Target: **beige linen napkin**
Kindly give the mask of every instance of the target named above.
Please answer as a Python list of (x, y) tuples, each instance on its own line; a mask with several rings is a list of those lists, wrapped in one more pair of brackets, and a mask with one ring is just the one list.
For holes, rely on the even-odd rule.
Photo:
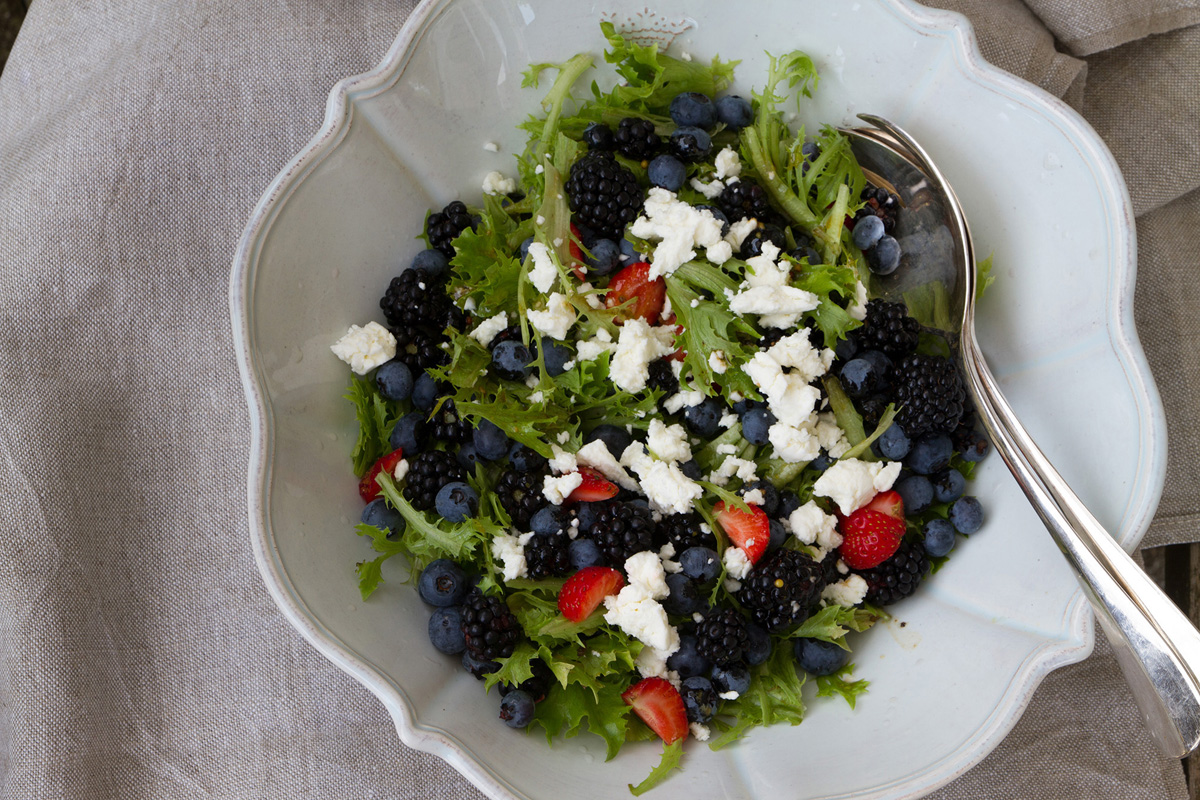
[[(232, 350), (227, 307), (228, 271), (241, 228), (268, 182), (319, 126), (328, 90), (338, 78), (373, 67), (389, 46), (413, 2), (151, 3), (108, 4), (37, 0), (0, 84), (0, 519), (0, 798), (480, 798), (480, 794), (439, 759), (404, 747), (380, 702), (317, 654), (284, 622), (265, 591), (248, 547), (245, 488), (248, 423)], [(1093, 658), (1050, 675), (1011, 735), (984, 763), (935, 796), (942, 798), (1181, 800), (1185, 795), (1180, 766), (1155, 754), (1104, 644)], [(1163, 326), (1185, 323), (1184, 309), (1197, 290), (1177, 291), (1187, 253), (1197, 253), (1180, 226), (1196, 230), (1196, 193), (1172, 203), (1163, 181), (1131, 170), (1128, 181), (1158, 207), (1142, 223), (1144, 266), (1139, 302), (1170, 307), (1172, 316), (1139, 314), (1154, 369), (1196, 387), (1196, 324), (1179, 334)], [(1084, 94), (1079, 61), (1054, 53), (1048, 30), (1017, 3), (980, 1), (956, 5), (977, 20), (987, 56), (1054, 92), (1086, 97), (1085, 107), (1105, 108), (1106, 96)], [(1177, 522), (1197, 508), (1196, 473), (1173, 461), (1164, 508)], [(1073, 5), (1083, 22), (1128, 4), (1090, 0)], [(1126, 97), (1165, 81), (1168, 64), (1157, 64)], [(1165, 393), (1169, 413), (1186, 420), (1181, 395)], [(1156, 124), (1180, 131), (1181, 119), (1160, 107)], [(1172, 523), (1154, 530), (1160, 537), (1193, 535)], [(1132, 151), (1122, 166), (1141, 170)]]

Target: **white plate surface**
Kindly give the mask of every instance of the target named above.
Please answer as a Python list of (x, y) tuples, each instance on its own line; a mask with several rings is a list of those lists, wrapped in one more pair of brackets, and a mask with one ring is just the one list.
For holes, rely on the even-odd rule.
[[(405, 744), (441, 755), (489, 795), (499, 798), (619, 798), (658, 761), (657, 746), (631, 746), (606, 765), (601, 740), (585, 735), (549, 749), (542, 738), (504, 730), (478, 684), (427, 645), (426, 610), (396, 567), (370, 603), (360, 602), (352, 568), (369, 550), (352, 530), (361, 506), (347, 458), (355, 435), (351, 407), (341, 397), (349, 372), (328, 348), (351, 324), (379, 318), (377, 300), (388, 281), (421, 247), (414, 237), (427, 210), (455, 198), (477, 200), (482, 176), (494, 168), (510, 174), (522, 140), (514, 125), (535, 108), (541, 92), (519, 89), (521, 71), (531, 62), (562, 60), (582, 49), (601, 55), (600, 19), (655, 35), (697, 58), (741, 58), (736, 90), (745, 95), (765, 77), (765, 51), (807, 50), (821, 69), (820, 89), (800, 114), (809, 125), (850, 123), (861, 110), (888, 117), (915, 134), (948, 175), (969, 216), (978, 254), (994, 254), (999, 279), (985, 298), (977, 327), (986, 355), (1018, 414), (1070, 483), (1127, 548), (1135, 546), (1154, 514), (1165, 470), (1165, 431), (1161, 407), (1133, 329), (1134, 231), (1127, 192), (1111, 155), (1079, 115), (1045, 93), (982, 62), (965, 18), (898, 0), (760, 0), (752, 12), (727, 0), (661, 0), (649, 12), (641, 0), (592, 5), (549, 1), (435, 0), (421, 4), (378, 69), (335, 86), (322, 129), (272, 184), (247, 225), (230, 278), (233, 326), (255, 431), (249, 477), (251, 534), (262, 575), (285, 616), (326, 656), (367, 685), (389, 707)], [(997, 457), (990, 457), (973, 485), (988, 510), (988, 523), (917, 596), (894, 608), (898, 619), (862, 638), (854, 658), (872, 687), (854, 712), (839, 700), (815, 701), (803, 726), (756, 730), (741, 744), (716, 754), (692, 742), (685, 765), (658, 794), (694, 798), (911, 798), (950, 781), (984, 757), (1010, 730), (1044, 675), (1091, 652), (1091, 615), (1067, 567)], [(860, 759), (862, 741), (870, 742), (871, 759)]]

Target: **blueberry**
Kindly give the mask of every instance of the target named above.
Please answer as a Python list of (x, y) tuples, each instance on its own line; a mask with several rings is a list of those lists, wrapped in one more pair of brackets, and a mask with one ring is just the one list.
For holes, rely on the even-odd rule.
[(572, 516), (571, 512), (561, 506), (547, 505), (537, 511), (530, 519), (530, 530), (534, 533), (541, 536), (550, 536), (564, 533), (569, 526)]
[(856, 354), (858, 350), (858, 344), (857, 337), (850, 335), (845, 338), (840, 340), (835, 344), (834, 349), (835, 355), (838, 360), (844, 362), (853, 358)]
[(819, 252), (813, 246), (799, 246), (788, 252), (789, 255), (798, 262), (806, 261), (810, 265), (816, 265), (821, 264), (823, 260)]
[(548, 337), (542, 337), (540, 344), (547, 373), (551, 377), (557, 377), (567, 371), (567, 364), (574, 359), (574, 354), (567, 346)]
[(460, 481), (454, 481), (444, 485), (438, 492), (435, 499), (435, 508), (438, 514), (447, 521), (453, 523), (459, 523), (476, 515), (478, 511), (479, 499), (477, 493), (468, 485)]
[(706, 397), (702, 402), (695, 406), (688, 407), (684, 412), (683, 419), (685, 425), (689, 431), (702, 438), (712, 438), (719, 432), (720, 428), (719, 422), (725, 411), (723, 403), (716, 398)]
[(680, 648), (667, 659), (667, 668), (678, 673), (682, 679), (703, 675), (709, 671), (711, 666), (707, 659), (699, 654), (697, 637), (690, 634), (680, 634)]
[(780, 520), (772, 518), (769, 522), (769, 539), (767, 552), (773, 552), (783, 546), (788, 537), (788, 531)]
[(606, 504), (602, 503), (599, 504), (590, 502), (579, 502), (575, 504), (574, 511), (575, 516), (578, 520), (578, 526), (581, 531), (585, 531), (590, 528), (597, 521), (599, 513)]
[(682, 127), (687, 126), (711, 129), (716, 123), (718, 116), (717, 108), (709, 97), (699, 92), (684, 92), (675, 96), (671, 101), (669, 107), (669, 115), (676, 125)]
[(712, 142), (708, 133), (699, 127), (689, 126), (682, 126), (676, 128), (671, 134), (669, 140), (671, 151), (679, 158), (688, 162), (700, 161), (708, 157), (712, 150)]
[(906, 434), (898, 424), (893, 423), (879, 436), (874, 445), (874, 449), (884, 458), (895, 461), (902, 460), (909, 452), (911, 448), (911, 442)]
[(736, 692), (740, 695), (748, 691), (750, 687), (751, 677), (749, 670), (743, 665), (735, 663), (725, 667), (713, 666), (710, 676), (714, 689), (720, 694), (731, 692)]
[(886, 354), (878, 350), (865, 350), (858, 354), (858, 357), (872, 362), (880, 374), (885, 378), (889, 377), (893, 366), (893, 362)]
[(879, 239), (875, 246), (866, 252), (868, 266), (873, 273), (881, 275), (888, 275), (895, 271), (900, 263), (901, 249), (899, 244), (895, 238), (886, 235)]
[(669, 590), (668, 596), (661, 601), (664, 609), (670, 614), (682, 616), (687, 616), (706, 608), (707, 602), (704, 593), (697, 583), (681, 572), (668, 574), (665, 580)]
[(406, 524), (404, 518), (394, 509), (387, 505), (384, 497), (378, 497), (367, 504), (361, 514), (360, 521), (364, 524), (373, 526), (379, 529), (388, 531), (391, 536), (395, 536), (404, 532)]
[(879, 389), (883, 379), (881, 374), (875, 363), (865, 358), (854, 358), (844, 364), (841, 369), (839, 378), (842, 386), (846, 392), (851, 398), (858, 399), (876, 393)]
[(597, 150), (612, 150), (615, 146), (615, 139), (611, 128), (603, 122), (592, 122), (583, 130), (582, 139), (590, 149)]
[(702, 470), (697, 461), (693, 458), (679, 464), (680, 470), (686, 477), (692, 480), (700, 480), (702, 476)]
[(436, 380), (427, 373), (422, 373), (416, 379), (411, 395), (412, 403), (419, 411), (431, 411), (440, 394), (440, 389)]
[(778, 510), (779, 504), (779, 493), (775, 486), (766, 480), (758, 480), (744, 486), (739, 491), (739, 495), (756, 490), (762, 494), (762, 501), (757, 505), (769, 516), (775, 516)]
[(710, 548), (701, 546), (694, 546), (686, 549), (677, 557), (682, 570), (682, 574), (702, 584), (708, 585), (717, 580), (721, 572), (722, 566), (720, 557), (716, 551)]
[(686, 178), (686, 166), (677, 158), (668, 154), (661, 154), (650, 161), (647, 171), (647, 178), (651, 186), (660, 187), (672, 192), (677, 192), (683, 185)]
[(533, 698), (523, 690), (516, 689), (506, 694), (501, 701), (499, 716), (509, 727), (518, 728), (524, 728), (532, 722), (535, 711), (535, 703)]
[(577, 538), (569, 543), (569, 555), (573, 569), (579, 570), (589, 566), (598, 566), (603, 565), (603, 556), (598, 546), (592, 539), (584, 538)]
[(585, 444), (597, 440), (602, 441), (610, 454), (619, 459), (626, 449), (633, 441), (632, 436), (622, 427), (609, 424), (603, 424), (596, 427), (584, 437)]
[(733, 130), (737, 130), (749, 126), (753, 121), (753, 112), (750, 102), (738, 95), (727, 95), (717, 99), (715, 106), (717, 119), (727, 127)]
[(794, 648), (795, 657), (801, 669), (815, 676), (827, 676), (836, 672), (848, 663), (851, 653), (836, 644), (819, 639), (801, 638), (795, 641)]
[(439, 652), (449, 655), (455, 655), (461, 653), (465, 650), (465, 640), (462, 630), (462, 622), (460, 609), (456, 606), (442, 608), (438, 608), (434, 610), (430, 617), (428, 625), (428, 634), (432, 644)]
[(547, 460), (543, 455), (516, 441), (510, 449), (509, 456), (511, 466), (518, 471), (523, 472), (540, 470), (546, 466)]
[(522, 263), (527, 259), (529, 248), (535, 242), (535, 237), (530, 236), (521, 243), (519, 250), (519, 259)]
[(475, 465), (480, 462), (481, 458), (475, 445), (474, 442), (467, 442), (460, 447), (456, 455), (456, 459), (460, 465), (470, 473), (474, 474)]
[(904, 462), (905, 466), (915, 473), (923, 475), (932, 475), (947, 467), (953, 454), (953, 445), (948, 435), (941, 434), (931, 434), (916, 440)]
[(503, 430), (488, 420), (483, 419), (473, 431), (472, 440), (480, 458), (490, 461), (499, 460), (507, 454), (510, 448), (509, 440)]
[(911, 475), (896, 482), (893, 488), (902, 497), (906, 514), (914, 514), (923, 511), (930, 506), (933, 500), (933, 487), (928, 478), (922, 475)]
[(414, 411), (402, 417), (396, 424), (389, 438), (389, 443), (393, 449), (400, 450), (408, 457), (420, 452), (427, 438), (428, 433), (426, 415), (419, 411)]
[(836, 461), (824, 452), (820, 452), (816, 458), (809, 464), (809, 467), (819, 473), (826, 471)]
[(885, 234), (883, 220), (877, 216), (871, 215), (862, 218), (857, 221), (853, 230), (853, 241), (859, 249), (865, 251), (877, 244)]
[(947, 555), (955, 546), (956, 536), (953, 524), (946, 519), (936, 518), (925, 524), (924, 531), (924, 546), (928, 555), (932, 557), (939, 557)]
[(462, 664), (463, 668), (479, 680), (483, 680), (486, 675), (497, 671), (502, 667), (497, 661), (482, 661), (477, 659), (472, 656), (469, 650), (464, 650), (462, 657)]
[(949, 520), (957, 531), (964, 534), (973, 534), (980, 529), (984, 521), (982, 505), (974, 496), (965, 496), (955, 501), (950, 509)]
[(752, 666), (764, 663), (770, 656), (773, 648), (773, 644), (770, 636), (766, 629), (753, 622), (747, 624), (747, 643), (744, 656), (746, 663)]
[(449, 265), (447, 257), (441, 252), (435, 249), (427, 249), (420, 252), (416, 255), (411, 263), (412, 269), (423, 269), (432, 276), (438, 276), (445, 272)]
[(589, 277), (594, 276), (606, 276), (617, 270), (621, 265), (621, 249), (618, 243), (610, 239), (598, 239), (590, 245), (584, 259)]
[(736, 402), (732, 406), (732, 410), (738, 415), (739, 419), (744, 418), (745, 414), (754, 409), (765, 409), (769, 406), (763, 401), (750, 399), (745, 398)]
[(701, 676), (693, 676), (682, 681), (680, 689), (688, 721), (702, 724), (711, 720), (719, 701), (712, 683), (708, 678)]
[(781, 250), (786, 246), (786, 238), (782, 230), (776, 226), (768, 225), (754, 230), (745, 238), (739, 251), (739, 257), (745, 260), (762, 254), (765, 242), (769, 242)]
[(647, 261), (645, 255), (636, 251), (635, 246), (627, 239), (623, 239), (619, 242), (620, 256), (620, 260), (622, 264), (629, 264)]
[(528, 347), (519, 340), (511, 339), (500, 342), (492, 351), (492, 366), (501, 377), (511, 380), (524, 380), (532, 372), (531, 365), (533, 357)]
[(783, 491), (780, 495), (779, 518), (787, 518), (802, 505), (801, 499), (795, 492), (789, 491)]
[(932, 479), (935, 499), (943, 503), (955, 501), (962, 496), (966, 485), (966, 479), (957, 469), (949, 468), (937, 473)]
[(756, 445), (766, 445), (769, 441), (769, 430), (776, 421), (774, 414), (770, 410), (763, 408), (749, 410), (743, 415), (741, 420), (743, 437), (749, 442)]
[(806, 175), (811, 164), (815, 162), (821, 153), (821, 149), (818, 143), (809, 141), (803, 144), (801, 148), (801, 154), (804, 159), (802, 167), (802, 175)]
[(418, 580), (418, 593), (422, 600), (432, 606), (443, 608), (458, 605), (466, 595), (470, 588), (470, 583), (462, 569), (453, 561), (442, 558), (430, 562), (422, 571)]
[(959, 446), (962, 459), (968, 462), (977, 463), (985, 457), (989, 449), (989, 442), (982, 434), (974, 430), (969, 430), (961, 435)]
[(413, 391), (414, 383), (411, 371), (407, 365), (402, 362), (393, 360), (386, 363), (380, 367), (375, 376), (376, 384), (381, 394), (386, 398), (399, 401), (407, 400)]

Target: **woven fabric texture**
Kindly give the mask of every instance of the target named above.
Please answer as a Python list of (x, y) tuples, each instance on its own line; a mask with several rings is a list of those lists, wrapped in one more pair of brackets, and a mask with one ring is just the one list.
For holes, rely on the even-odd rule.
[[(440, 759), (403, 747), (382, 704), (300, 639), (277, 611), (257, 572), (249, 546), (246, 499), (249, 421), (235, 364), (227, 304), (229, 271), (238, 235), (263, 189), (320, 125), (328, 90), (339, 79), (375, 66), (415, 3), (192, 0), (116, 4), (36, 0), (0, 83), (0, 520), (0, 798), (480, 798), (480, 794)], [(1189, 277), (1199, 255), (1200, 201), (1195, 161), (1176, 171), (1137, 146), (1145, 128), (1187, 154), (1195, 101), (1185, 91), (1200, 54), (1195, 28), (1132, 42), (1194, 12), (1193, 4), (1114, 1), (961, 0), (951, 6), (973, 19), (988, 58), (1081, 106), (1114, 147), (1142, 211), (1138, 323), (1167, 406), (1172, 451), (1166, 495), (1148, 543), (1194, 540), (1200, 499), (1200, 447), (1191, 400), (1200, 389), (1199, 297)], [(1048, 677), (1014, 731), (989, 758), (935, 797), (1053, 799), (1076, 796), (1177, 800), (1186, 796), (1180, 766), (1154, 752), (1107, 647), (1101, 641), (1093, 658)], [(1126, 46), (1084, 61), (1055, 51), (1055, 36), (1073, 53), (1090, 53), (1103, 35)]]

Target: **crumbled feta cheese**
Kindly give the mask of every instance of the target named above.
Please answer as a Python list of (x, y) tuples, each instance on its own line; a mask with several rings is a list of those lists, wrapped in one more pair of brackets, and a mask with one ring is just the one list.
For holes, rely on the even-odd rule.
[(531, 403), (539, 404), (543, 403), (545, 399), (544, 394), (540, 389), (530, 394), (529, 399)]
[(525, 378), (525, 384), (527, 387), (532, 389), (537, 387), (539, 384), (539, 379), (536, 374), (531, 374)]
[(699, 298), (695, 298), (690, 301), (689, 305), (691, 308), (695, 308), (699, 307), (700, 303)]
[(690, 53), (686, 51), (680, 51), (680, 59), (683, 61), (688, 62), (692, 61), (692, 57)]
[(543, 480), (543, 495), (547, 501), (555, 505), (561, 505), (571, 493), (583, 483), (583, 475), (577, 472), (556, 476), (546, 475)]
[(807, 424), (797, 427), (781, 422), (777, 422), (771, 426), (768, 432), (769, 440), (777, 457), (788, 463), (806, 463), (816, 458), (820, 452), (820, 442)]
[(350, 365), (355, 374), (362, 375), (394, 358), (396, 350), (396, 340), (393, 334), (377, 322), (372, 321), (363, 326), (352, 325), (344, 336), (331, 346), (332, 352), (340, 359)]
[(666, 611), (647, 591), (644, 586), (631, 583), (622, 588), (618, 594), (608, 596), (603, 600), (607, 610), (604, 616), (605, 621), (646, 644), (669, 655), (679, 648), (679, 634), (669, 622)]
[(746, 484), (757, 480), (756, 467), (755, 462), (728, 455), (721, 463), (718, 468), (709, 475), (709, 481), (719, 486), (725, 486), (731, 477), (736, 476)]
[(505, 178), (502, 173), (495, 171), (491, 171), (485, 177), (482, 186), (482, 190), (484, 194), (493, 195), (508, 194), (514, 192), (517, 186), (516, 181), (511, 178)]
[(513, 535), (500, 533), (494, 537), (492, 543), (492, 555), (494, 561), (499, 561), (502, 565), (502, 576), (505, 581), (510, 581), (520, 578), (527, 577), (527, 564), (524, 553), (524, 547), (534, 534), (528, 533)]
[(868, 590), (868, 586), (865, 580), (858, 574), (853, 574), (838, 582), (827, 585), (822, 592), (822, 599), (832, 602), (845, 607), (855, 607), (864, 601)]
[(483, 347), (488, 347), (498, 333), (508, 327), (508, 319), (507, 312), (502, 312), (487, 319), (480, 323), (469, 335), (478, 341)]
[(745, 238), (758, 227), (757, 219), (751, 218), (744, 218), (730, 224), (730, 229), (724, 238), (731, 246), (734, 250), (739, 250), (744, 242)]
[(728, 700), (735, 700), (740, 697), (740, 693), (734, 690), (729, 690), (731, 691), (722, 692), (718, 695), (721, 699)]
[(672, 558), (677, 554), (673, 544), (669, 542), (661, 547), (658, 554), (659, 558), (666, 573), (677, 573), (682, 571), (682, 567), (680, 563)]
[(561, 431), (556, 437), (558, 444), (566, 444), (570, 439), (570, 433), (567, 431)]
[(836, 518), (826, 514), (814, 501), (810, 500), (793, 511), (788, 519), (788, 523), (794, 536), (803, 544), (812, 545), (816, 543), (821, 536), (835, 531), (837, 522)]
[(638, 484), (620, 464), (617, 458), (611, 454), (602, 440), (596, 439), (580, 448), (576, 456), (579, 465), (591, 467), (599, 472), (606, 478), (629, 490), (638, 490)]
[(900, 462), (867, 462), (851, 458), (835, 462), (813, 484), (813, 495), (831, 498), (838, 506), (843, 515), (849, 515), (870, 501), (876, 493), (890, 489), (901, 469)]
[(753, 565), (749, 560), (744, 550), (739, 546), (731, 546), (724, 549), (722, 559), (727, 575), (737, 580), (742, 580), (748, 575)]
[(737, 415), (731, 412), (726, 412), (718, 421), (719, 426), (726, 429), (730, 428), (739, 421)]
[(670, 326), (652, 327), (643, 320), (636, 318), (625, 321), (621, 328), (615, 353), (610, 366), (610, 379), (619, 388), (632, 394), (644, 390), (649, 374), (649, 364), (655, 360), (674, 352), (674, 329)]
[(861, 321), (865, 320), (868, 297), (865, 285), (860, 281), (858, 281), (855, 288), (856, 294), (855, 300), (847, 309), (848, 314), (854, 319)]
[(536, 310), (529, 310), (526, 316), (532, 326), (541, 333), (559, 341), (564, 340), (570, 327), (574, 324), (576, 317), (575, 310), (564, 294), (554, 291), (547, 300), (547, 307), (544, 311)]
[(732, 247), (728, 242), (720, 241), (706, 249), (706, 259), (711, 263), (717, 265), (723, 264), (734, 256)]
[(732, 578), (726, 577), (723, 583), (725, 589), (732, 594), (739, 592), (742, 586), (741, 582)]
[(677, 393), (668, 398), (664, 402), (664, 407), (670, 414), (678, 413), (682, 408), (696, 406), (703, 402), (705, 395), (701, 392), (697, 390), (685, 390)]
[(737, 151), (732, 146), (726, 146), (716, 157), (714, 162), (716, 178), (723, 179), (727, 177), (736, 177), (740, 175), (742, 167)]
[(787, 262), (776, 264), (779, 249), (769, 242), (764, 242), (762, 253), (749, 259), (745, 287), (730, 300), (730, 310), (739, 315), (755, 314), (760, 316), (760, 322), (766, 327), (787, 328), (795, 326), (803, 313), (815, 309), (819, 304), (819, 299), (815, 294), (790, 285), (790, 266)]
[(606, 329), (600, 328), (592, 339), (578, 342), (576, 348), (576, 353), (578, 361), (589, 361), (593, 360), (603, 353), (615, 350), (616, 346), (612, 341), (611, 336)]
[(818, 414), (815, 432), (821, 447), (834, 459), (839, 458), (849, 450), (851, 446), (845, 435), (845, 433), (837, 424), (835, 415), (831, 412), (827, 412)]
[(772, 412), (780, 422), (797, 428), (805, 424), (820, 398), (820, 391), (809, 384), (826, 373), (834, 355), (832, 350), (819, 351), (809, 342), (807, 329), (784, 337), (766, 351), (759, 351), (742, 369), (762, 392)]
[(724, 443), (717, 446), (716, 451), (718, 454), (729, 455), (736, 453), (738, 449), (737, 446), (731, 443)]
[(533, 242), (529, 247), (528, 252), (533, 262), (533, 267), (528, 274), (529, 280), (543, 294), (548, 293), (558, 278), (558, 271), (551, 257), (549, 249), (541, 242)]
[(710, 737), (710, 730), (705, 724), (693, 722), (689, 725), (691, 733), (696, 740), (702, 742), (708, 741)]
[(659, 677), (666, 679), (678, 687), (680, 681), (678, 673), (667, 668), (667, 660), (675, 651), (668, 652), (649, 646), (644, 646), (634, 660), (635, 665), (642, 678)]
[(641, 489), (649, 501), (652, 509), (665, 513), (686, 513), (691, 511), (694, 502), (703, 495), (702, 487), (684, 475), (677, 462), (660, 461), (651, 457), (640, 442), (635, 442), (628, 446), (622, 455), (621, 464), (632, 470), (638, 477)]
[(624, 568), (630, 584), (634, 584), (642, 586), (650, 597), (657, 599), (665, 598), (669, 593), (669, 588), (665, 582), (665, 572), (657, 553), (647, 550), (632, 555), (624, 562)]
[(659, 187), (652, 187), (643, 206), (643, 214), (633, 222), (630, 231), (634, 236), (650, 241), (657, 240), (648, 275), (649, 280), (672, 274), (679, 266), (696, 257), (695, 247), (711, 247), (722, 240), (721, 232), (722, 224), (707, 209), (699, 209), (686, 202), (678, 200), (674, 193)]
[(410, 465), (407, 459), (401, 459), (396, 465), (393, 472), (394, 480), (398, 483), (404, 480), (409, 470)]
[(578, 464), (576, 455), (563, 450), (557, 445), (551, 445), (552, 451), (552, 457), (549, 461), (549, 465), (552, 471), (558, 474), (564, 474), (574, 472), (578, 470)]
[(545, 217), (541, 215), (538, 215), (535, 220), (536, 224), (540, 226), (544, 225), (546, 221)]
[(707, 183), (697, 178), (692, 178), (689, 182), (692, 188), (703, 195), (710, 200), (714, 199), (721, 195), (725, 188), (725, 184), (719, 180), (715, 180)]
[(709, 354), (708, 363), (711, 370), (717, 374), (724, 374), (728, 367), (724, 352), (721, 350), (714, 350)]
[(499, 147), (497, 143), (492, 141), (488, 141), (483, 144), (483, 150), (490, 152), (495, 153), (499, 151)]
[(765, 502), (765, 498), (762, 489), (757, 488), (746, 492), (743, 496), (743, 500), (748, 504), (752, 504), (760, 507)]
[(463, 310), (469, 313), (473, 313), (476, 309), (476, 303), (474, 297), (468, 297), (463, 303)]
[(691, 459), (692, 453), (686, 429), (680, 424), (665, 425), (661, 419), (651, 419), (647, 436), (647, 447), (650, 453), (660, 460), (682, 462)]

